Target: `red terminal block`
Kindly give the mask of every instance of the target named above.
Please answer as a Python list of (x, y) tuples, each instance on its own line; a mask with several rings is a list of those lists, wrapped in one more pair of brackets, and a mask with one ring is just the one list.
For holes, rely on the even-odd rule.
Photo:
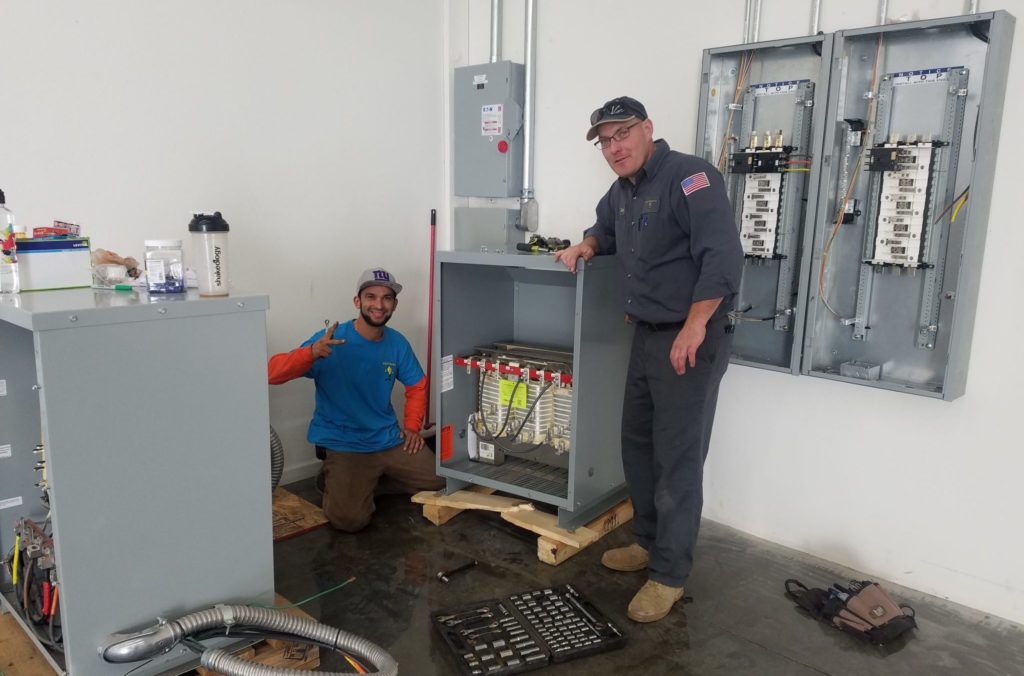
[[(511, 366), (506, 364), (480, 360), (470, 357), (453, 357), (453, 365), (481, 369), (488, 371), (497, 372), (504, 375), (523, 376), (524, 369), (517, 366)], [(525, 369), (529, 378), (533, 380), (541, 380), (559, 382), (564, 385), (572, 384), (572, 378), (570, 374), (545, 371), (534, 369)]]

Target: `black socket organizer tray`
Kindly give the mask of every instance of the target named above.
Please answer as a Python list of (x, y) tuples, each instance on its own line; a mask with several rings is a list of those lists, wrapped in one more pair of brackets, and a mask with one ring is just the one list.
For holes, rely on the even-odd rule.
[(463, 608), (432, 613), (432, 621), (454, 654), (460, 673), (466, 676), (500, 676), (520, 673), (585, 656), (618, 648), (625, 644), (627, 637), (570, 584), (512, 595), (505, 599), (486, 600)]

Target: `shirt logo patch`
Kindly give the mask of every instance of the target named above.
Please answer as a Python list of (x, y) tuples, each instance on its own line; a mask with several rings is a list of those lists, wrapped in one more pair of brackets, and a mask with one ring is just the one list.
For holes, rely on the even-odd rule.
[(395, 369), (396, 365), (392, 362), (383, 362), (383, 364), (385, 375), (385, 380), (390, 381), (394, 380)]
[(681, 187), (684, 195), (688, 196), (701, 189), (709, 187), (710, 185), (708, 178), (705, 172), (701, 172), (688, 177), (681, 182)]

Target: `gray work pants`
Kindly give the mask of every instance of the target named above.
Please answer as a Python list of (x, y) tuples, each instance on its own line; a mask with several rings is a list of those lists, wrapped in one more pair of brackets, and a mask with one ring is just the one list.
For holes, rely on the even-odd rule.
[(695, 368), (688, 365), (685, 374), (677, 376), (669, 361), (670, 349), (679, 329), (662, 330), (640, 323), (635, 329), (624, 395), (621, 438), (624, 470), (634, 508), (633, 529), (638, 541), (650, 554), (648, 579), (670, 586), (684, 586), (691, 570), (703, 503), (703, 467), (708, 451), (720, 383), (728, 365), (732, 335), (727, 320), (722, 316), (708, 322), (706, 338), (697, 351)]

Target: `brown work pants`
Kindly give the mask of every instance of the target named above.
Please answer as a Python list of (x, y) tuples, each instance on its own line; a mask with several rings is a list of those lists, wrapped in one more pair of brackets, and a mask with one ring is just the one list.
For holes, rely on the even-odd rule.
[(348, 532), (357, 532), (368, 524), (375, 509), (374, 496), (379, 492), (412, 494), (424, 490), (439, 490), (445, 486), (444, 480), (436, 476), (434, 454), (427, 446), (411, 456), (400, 445), (384, 451), (367, 453), (327, 450), (324, 463), (325, 485), (323, 500), (323, 509), (331, 525), (340, 530)]

